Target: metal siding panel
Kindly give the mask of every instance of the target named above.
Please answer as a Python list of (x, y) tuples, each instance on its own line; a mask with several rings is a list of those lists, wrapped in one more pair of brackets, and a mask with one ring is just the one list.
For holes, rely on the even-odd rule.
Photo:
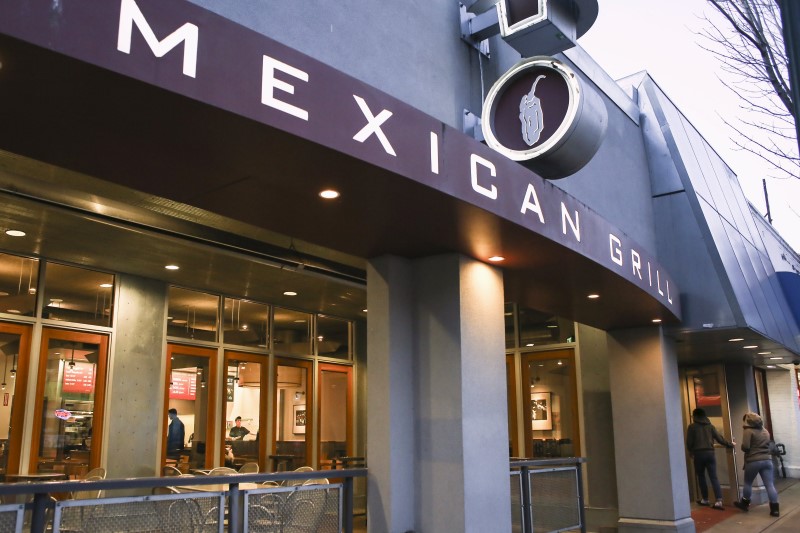
[[(724, 276), (728, 279), (738, 310), (741, 314), (737, 325), (742, 326), (751, 323), (752, 317), (758, 317), (758, 309), (752, 295), (749, 290), (747, 282), (736, 254), (735, 247), (731, 242), (725, 227), (725, 223), (716, 210), (701, 198), (699, 198), (699, 203), (702, 208), (704, 217), (712, 234), (713, 244), (716, 248), (721, 258), (723, 270), (717, 273), (718, 276)], [(763, 331), (763, 324), (758, 320), (757, 329)]]

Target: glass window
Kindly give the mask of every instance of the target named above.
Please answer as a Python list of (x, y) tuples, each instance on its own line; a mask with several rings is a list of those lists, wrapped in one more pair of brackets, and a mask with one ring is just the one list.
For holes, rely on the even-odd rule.
[(223, 438), (226, 449), (224, 465), (239, 469), (243, 464), (256, 462), (263, 471), (266, 466), (260, 456), (260, 431), (262, 396), (262, 360), (266, 363), (266, 357), (255, 354), (239, 354), (232, 352), (226, 352), (226, 375), (224, 405), (225, 423)]
[(170, 287), (167, 322), (167, 336), (196, 340), (211, 341), (217, 341), (218, 317), (220, 296), (174, 287)]
[(344, 463), (349, 459), (352, 451), (348, 437), (348, 429), (350, 414), (350, 380), (351, 372), (349, 367), (338, 367), (334, 365), (321, 365), (319, 374), (320, 430), (320, 465), (337, 469), (337, 464), (341, 462), (343, 466), (348, 466)]
[(312, 315), (296, 311), (275, 307), (273, 321), (274, 336), (273, 347), (276, 353), (303, 355), (308, 355), (312, 353), (310, 344), (311, 334), (311, 325)]
[(275, 410), (276, 430), (273, 443), (273, 451), (270, 456), (273, 471), (292, 470), (298, 467), (308, 465), (308, 450), (311, 422), (311, 417), (308, 410), (313, 404), (311, 396), (313, 392), (309, 386), (311, 362), (278, 359), (275, 369)]
[(59, 471), (71, 476), (79, 477), (92, 468), (99, 466), (99, 440), (102, 435), (102, 410), (107, 348), (107, 338), (101, 335), (46, 329), (43, 334), (42, 359), (39, 364), (44, 368), (45, 381), (38, 384), (37, 395), (36, 427), (34, 431), (31, 455), (32, 470), (39, 472)]
[(504, 307), (505, 336), (507, 349), (512, 349), (516, 347), (516, 340), (514, 318), (514, 303), (506, 303)]
[(531, 439), (528, 445), (528, 457), (572, 457), (576, 451), (577, 425), (575, 404), (576, 398), (576, 390), (574, 372), (574, 361), (571, 350), (560, 352), (550, 352), (528, 356), (525, 372), (528, 383), (527, 389), (529, 396), (522, 399), (528, 416)]
[(165, 444), (166, 464), (173, 465), (185, 473), (195, 469), (212, 467), (214, 460), (210, 443), (215, 431), (215, 414), (212, 401), (215, 393), (216, 367), (216, 350), (197, 347), (173, 345), (171, 343), (168, 347), (168, 363), (167, 368), (170, 377), (168, 393), (168, 410), (168, 423)]
[(0, 254), (0, 313), (25, 316), (34, 316), (35, 312), (39, 263), (38, 259), (32, 259), (5, 254)]
[(267, 349), (269, 337), (269, 306), (240, 299), (225, 298), (224, 302), (223, 325), (223, 339), (225, 344), (229, 344), (257, 348)]
[(521, 308), (519, 312), (520, 345), (522, 349), (545, 345), (574, 342), (574, 322), (534, 310)]
[(342, 359), (350, 359), (350, 338), (351, 322), (344, 320), (330, 317), (323, 315), (318, 315), (317, 320), (317, 334), (316, 338), (317, 352), (318, 356), (330, 357)]
[(44, 286), (44, 300), (42, 312), (42, 318), (61, 321), (110, 327), (112, 318), (114, 275), (55, 263), (47, 263)]

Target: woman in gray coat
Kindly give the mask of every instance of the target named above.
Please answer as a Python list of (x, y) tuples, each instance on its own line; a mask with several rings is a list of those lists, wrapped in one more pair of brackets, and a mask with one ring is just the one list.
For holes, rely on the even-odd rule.
[(770, 448), (771, 437), (769, 433), (763, 426), (763, 419), (757, 413), (747, 412), (743, 418), (743, 433), (741, 445), (741, 449), (745, 452), (744, 483), (741, 500), (733, 504), (746, 513), (749, 509), (753, 481), (759, 474), (768, 494), (771, 516), (779, 516), (778, 494), (774, 486), (774, 470)]

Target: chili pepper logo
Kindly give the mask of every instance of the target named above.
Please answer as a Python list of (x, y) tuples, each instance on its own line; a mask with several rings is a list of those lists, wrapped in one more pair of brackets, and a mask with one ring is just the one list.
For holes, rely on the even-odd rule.
[(540, 80), (546, 77), (545, 75), (539, 75), (533, 83), (530, 92), (524, 95), (521, 100), (519, 108), (520, 112), (521, 129), (523, 139), (528, 146), (532, 146), (539, 140), (543, 126), (543, 117), (540, 99), (535, 95), (536, 86)]

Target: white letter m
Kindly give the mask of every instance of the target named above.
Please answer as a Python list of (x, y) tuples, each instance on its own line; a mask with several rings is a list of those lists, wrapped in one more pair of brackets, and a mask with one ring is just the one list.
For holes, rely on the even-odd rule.
[(192, 77), (196, 77), (196, 68), (199, 31), (197, 25), (186, 23), (161, 41), (158, 40), (134, 0), (121, 0), (121, 5), (118, 38), (118, 50), (124, 53), (130, 54), (133, 23), (135, 23), (145, 40), (156, 57), (162, 57), (183, 41), (184, 45), (183, 74)]

